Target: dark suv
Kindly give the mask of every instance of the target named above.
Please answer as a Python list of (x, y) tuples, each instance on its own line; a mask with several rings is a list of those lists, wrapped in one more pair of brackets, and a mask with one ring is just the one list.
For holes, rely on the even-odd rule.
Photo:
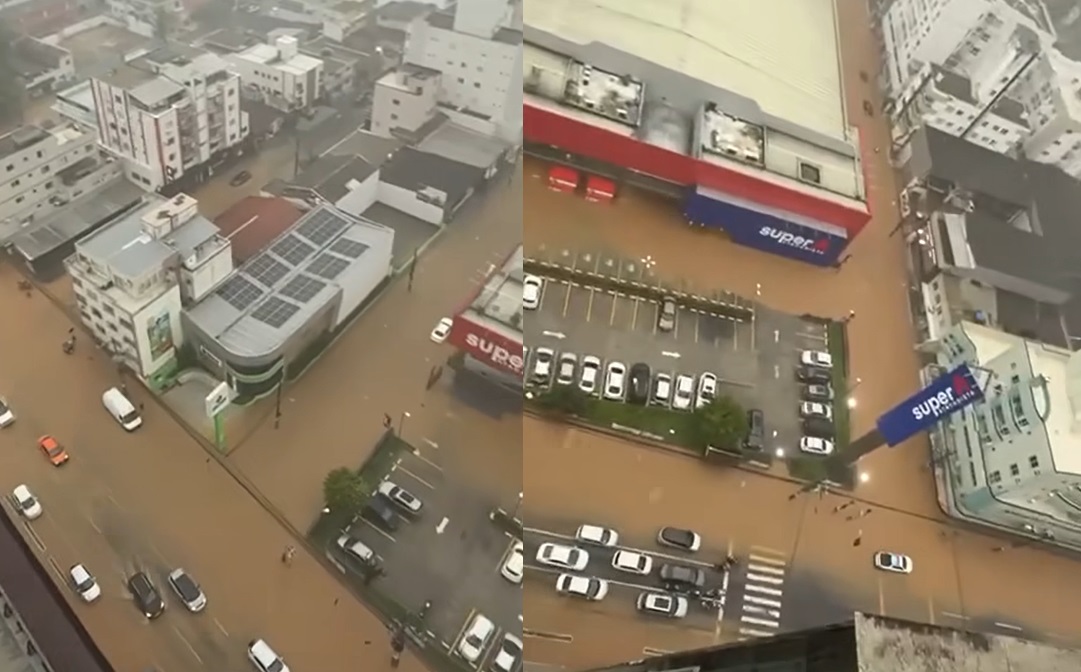
[(799, 381), (806, 383), (812, 383), (827, 384), (831, 382), (832, 378), (831, 370), (818, 367), (802, 365), (796, 368), (796, 375)]
[(659, 576), (665, 589), (674, 592), (686, 592), (698, 590), (704, 587), (706, 581), (705, 572), (699, 568), (670, 564), (665, 564), (660, 569)]
[(801, 421), (801, 427), (804, 435), (807, 436), (828, 439), (833, 439), (835, 434), (834, 426), (832, 422), (824, 418), (814, 417), (816, 418), (803, 418)]
[(400, 522), (399, 516), (392, 501), (381, 493), (376, 493), (366, 503), (361, 512), (362, 517), (377, 527), (387, 532), (393, 532), (398, 529)]
[(128, 588), (138, 609), (149, 619), (155, 619), (165, 611), (165, 604), (160, 594), (144, 572), (137, 572), (130, 577), (127, 582)]
[(765, 429), (764, 424), (764, 412), (758, 409), (750, 409), (747, 413), (748, 432), (744, 444), (747, 449), (752, 450), (759, 451), (763, 450), (764, 446)]
[(631, 366), (629, 370), (628, 383), (628, 401), (632, 403), (645, 404), (649, 399), (650, 394), (651, 372), (650, 367), (644, 363), (636, 363)]

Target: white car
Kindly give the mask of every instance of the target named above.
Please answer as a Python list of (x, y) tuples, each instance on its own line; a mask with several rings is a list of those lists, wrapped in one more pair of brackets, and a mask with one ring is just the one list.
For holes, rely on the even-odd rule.
[(11, 499), (14, 505), (22, 516), (29, 520), (33, 520), (41, 516), (43, 512), (42, 506), (26, 485), (20, 484), (12, 492)]
[(589, 561), (589, 554), (585, 550), (570, 546), (548, 542), (540, 545), (536, 555), (536, 560), (541, 564), (571, 571), (581, 571), (586, 567)]
[(681, 618), (687, 615), (688, 607), (688, 602), (685, 597), (666, 593), (645, 592), (640, 594), (637, 600), (637, 609), (649, 614), (666, 616), (672, 618)]
[(172, 571), (168, 576), (168, 582), (173, 591), (181, 600), (189, 611), (197, 613), (203, 610), (207, 604), (207, 599), (198, 583), (181, 567)]
[(573, 385), (575, 381), (578, 357), (572, 353), (562, 353), (559, 357), (556, 378), (556, 383), (562, 385)]
[(510, 633), (505, 633), (496, 653), (491, 663), (491, 669), (495, 672), (514, 672), (523, 656), (523, 643), (518, 637)]
[(14, 423), (16, 418), (14, 413), (4, 398), (0, 398), (0, 428), (7, 427)]
[(593, 601), (602, 600), (607, 594), (609, 587), (608, 581), (599, 578), (578, 576), (567, 574), (560, 574), (556, 582), (556, 589), (558, 593), (574, 596)]
[(445, 342), (450, 332), (453, 325), (453, 318), (443, 317), (432, 331), (430, 335), (431, 340), (436, 343), (441, 343)]
[(389, 480), (384, 480), (378, 487), (378, 492), (384, 495), (392, 502), (407, 513), (415, 516), (419, 515), (424, 505), (421, 500), (408, 491)]
[(702, 408), (712, 403), (716, 397), (718, 380), (716, 375), (709, 372), (700, 374), (698, 383), (695, 404), (696, 409)]
[(578, 385), (580, 390), (591, 395), (596, 393), (602, 363), (598, 357), (592, 356), (585, 356), (582, 361), (579, 373), (579, 380)]
[(347, 534), (342, 534), (336, 541), (337, 546), (345, 553), (361, 563), (371, 563), (375, 558), (375, 554), (373, 550), (357, 539)]
[(247, 653), (249, 661), (261, 672), (289, 672), (289, 669), (282, 658), (262, 639), (249, 641)]
[(800, 359), (801, 363), (808, 366), (814, 366), (829, 369), (833, 367), (832, 357), (829, 353), (821, 351), (807, 350), (801, 351)]
[(654, 405), (662, 406), (666, 406), (670, 405), (671, 401), (673, 380), (671, 375), (659, 371), (654, 377), (651, 394), (650, 403)]
[(101, 594), (101, 590), (95, 579), (83, 564), (75, 564), (69, 570), (69, 575), (73, 589), (77, 592), (84, 601), (88, 603), (92, 602), (99, 598)]
[(536, 350), (532, 375), (533, 382), (544, 385), (549, 384), (552, 371), (552, 367), (555, 357), (555, 353), (551, 348), (541, 347)]
[(827, 420), (832, 420), (832, 408), (828, 405), (816, 402), (802, 402), (799, 407), (800, 411), (800, 416), (806, 418), (823, 418)]
[(689, 410), (694, 400), (695, 394), (695, 381), (690, 375), (680, 375), (676, 377), (673, 395), (672, 407), (677, 410)]
[(500, 569), (500, 574), (507, 580), (516, 584), (520, 584), (523, 578), (524, 564), (524, 546), (522, 541), (516, 541), (512, 547)]
[(457, 648), (458, 653), (470, 663), (476, 663), (483, 653), (495, 631), (495, 624), (481, 614), (477, 614), (467, 629), (463, 634)]
[(830, 440), (817, 437), (804, 436), (800, 440), (800, 450), (807, 453), (819, 455), (828, 455), (832, 453), (834, 449), (834, 444)]
[(881, 551), (875, 553), (873, 557), (874, 566), (879, 569), (899, 573), (908, 574), (912, 572), (913, 568), (912, 559), (905, 555), (889, 552)]
[(653, 557), (644, 554), (626, 550), (620, 550), (615, 553), (612, 560), (612, 567), (617, 570), (629, 573), (645, 576), (651, 573), (653, 566)]
[(523, 281), (523, 305), (524, 309), (531, 310), (538, 308), (540, 304), (543, 285), (543, 280), (536, 276), (530, 275), (526, 275)]
[(589, 544), (605, 547), (612, 547), (617, 545), (619, 540), (619, 535), (615, 530), (608, 528), (586, 524), (588, 525), (582, 525), (577, 529), (575, 537), (577, 541)]
[(626, 375), (627, 371), (626, 367), (623, 363), (613, 361), (608, 364), (606, 371), (603, 395), (605, 399), (616, 401), (624, 401), (626, 389)]

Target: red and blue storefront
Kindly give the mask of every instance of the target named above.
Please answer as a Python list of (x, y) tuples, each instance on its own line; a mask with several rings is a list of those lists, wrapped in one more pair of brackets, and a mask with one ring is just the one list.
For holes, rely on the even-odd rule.
[(524, 135), (527, 143), (549, 145), (586, 158), (615, 165), (687, 188), (682, 205), (684, 215), (690, 223), (723, 230), (737, 243), (804, 262), (825, 266), (835, 264), (849, 245), (871, 218), (866, 207), (849, 207), (826, 196), (820, 197), (667, 149), (543, 108), (532, 106), (527, 101), (524, 105)]

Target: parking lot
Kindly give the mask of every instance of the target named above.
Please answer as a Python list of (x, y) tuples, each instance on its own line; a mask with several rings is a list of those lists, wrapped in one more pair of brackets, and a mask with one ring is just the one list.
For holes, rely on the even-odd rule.
[[(428, 600), (433, 603), (424, 620), (429, 637), (448, 649), (453, 649), (465, 626), (479, 612), (495, 623), (501, 634), (490, 642), (493, 647), (502, 637), (502, 632), (521, 633), (521, 588), (500, 577), (499, 570), (514, 540), (491, 523), (489, 516), (492, 506), (491, 498), (446, 475), (438, 462), (437, 448), (429, 447), (428, 452), (403, 453), (385, 478), (415, 496), (423, 505), (419, 516), (401, 515), (398, 528), (391, 530), (380, 527), (365, 518), (356, 518), (347, 532), (373, 550), (384, 573), (372, 585), (415, 614)], [(361, 567), (336, 549), (332, 549), (341, 565), (359, 578)]]

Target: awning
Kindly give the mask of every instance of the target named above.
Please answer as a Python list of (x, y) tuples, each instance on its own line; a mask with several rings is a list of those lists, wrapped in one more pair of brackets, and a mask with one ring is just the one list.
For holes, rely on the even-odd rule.
[(610, 201), (614, 198), (616, 190), (615, 183), (605, 178), (591, 175), (587, 181), (586, 196), (588, 200), (605, 202)]
[(551, 167), (548, 172), (548, 177), (549, 187), (554, 190), (567, 192), (576, 190), (580, 181), (580, 174), (573, 169), (565, 166), (557, 165)]

